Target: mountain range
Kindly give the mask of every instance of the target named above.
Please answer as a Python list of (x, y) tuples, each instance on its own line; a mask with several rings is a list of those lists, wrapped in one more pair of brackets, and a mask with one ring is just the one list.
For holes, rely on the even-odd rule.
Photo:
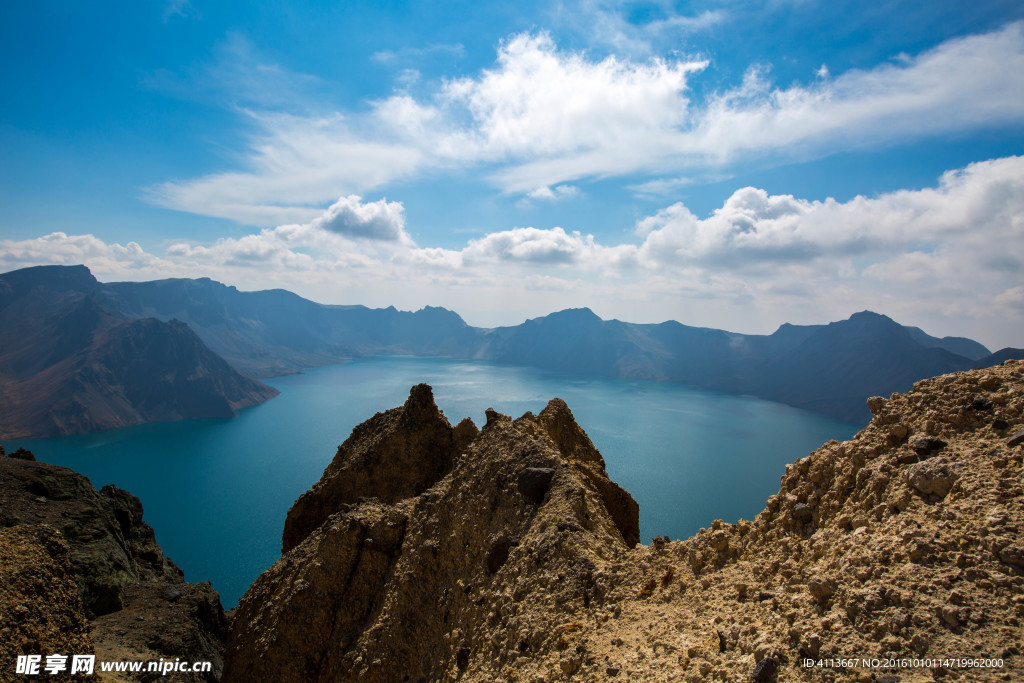
[(472, 328), (454, 311), (430, 306), (415, 312), (319, 304), (282, 289), (246, 293), (206, 278), (99, 284), (85, 266), (39, 266), (0, 275), (0, 408), (0, 436), (57, 434), (90, 431), (146, 421), (231, 415), (236, 409), (270, 398), (276, 391), (245, 376), (265, 378), (370, 355), (407, 355), (469, 358), (567, 373), (677, 382), (709, 390), (757, 396), (850, 421), (867, 422), (866, 397), (908, 390), (917, 379), (1023, 357), (1022, 349), (1004, 349), (994, 354), (978, 342), (962, 337), (937, 338), (868, 310), (826, 325), (783, 325), (770, 335), (748, 335), (672, 322), (641, 324), (602, 319), (587, 308), (563, 310), (510, 327)]
[(231, 417), (240, 409), (275, 396), (279, 392), (234, 370), (222, 357), (210, 350), (186, 323), (148, 318), (129, 319), (105, 305), (105, 289), (84, 266), (31, 268), (0, 275), (0, 438), (61, 435), (90, 432), (148, 422), (196, 418)]

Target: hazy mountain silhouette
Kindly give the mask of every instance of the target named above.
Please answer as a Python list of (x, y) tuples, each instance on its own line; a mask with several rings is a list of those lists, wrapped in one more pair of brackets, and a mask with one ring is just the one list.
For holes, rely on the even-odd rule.
[(207, 345), (241, 371), (256, 377), (266, 377), (295, 372), (301, 369), (341, 362), (355, 356), (392, 354), (468, 356), (479, 346), (480, 331), (468, 326), (457, 314), (442, 308), (428, 307), (414, 313), (399, 311), (394, 308), (372, 309), (362, 306), (328, 306), (315, 303), (285, 290), (242, 292), (206, 278), (196, 280), (174, 279), (138, 283), (126, 282), (105, 285), (106, 303), (127, 317), (152, 317), (162, 320), (177, 319), (187, 323)]
[[(773, 335), (744, 335), (712, 329), (691, 327), (672, 321), (651, 326), (602, 320), (587, 309), (574, 309), (527, 321), (522, 325), (491, 330), (481, 356), (496, 361), (583, 373), (679, 382), (724, 392), (753, 395), (853, 421), (866, 420), (870, 415), (865, 404), (866, 397), (908, 390), (916, 380), (973, 366), (973, 360), (990, 352), (974, 340), (957, 338), (935, 339), (914, 328), (903, 327), (886, 316), (866, 311), (827, 325), (798, 326), (784, 324)], [(950, 351), (949, 346), (971, 352), (971, 358)]]

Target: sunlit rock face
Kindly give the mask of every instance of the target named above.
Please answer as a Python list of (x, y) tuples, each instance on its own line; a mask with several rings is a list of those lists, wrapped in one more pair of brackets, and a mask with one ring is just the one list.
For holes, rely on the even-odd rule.
[[(466, 421), (451, 429), (423, 385), (414, 387), (405, 405), (374, 417), (355, 429), (316, 486), (298, 501), (289, 516), (283, 557), (243, 596), (228, 639), (225, 681), (680, 680), (818, 681), (824, 670), (803, 665), (806, 659), (932, 657), (965, 651), (1001, 664), (968, 671), (971, 680), (1008, 680), (1024, 670), (1019, 642), (1024, 574), (1022, 459), (1024, 452), (1024, 362), (1009, 361), (999, 366), (921, 380), (907, 394), (871, 398), (872, 423), (846, 443), (830, 442), (788, 466), (779, 491), (754, 520), (716, 521), (684, 542), (658, 537), (648, 546), (638, 545), (637, 505), (605, 472), (603, 460), (563, 402), (555, 398), (540, 414), (513, 419), (489, 409), (480, 432)], [(851, 664), (835, 676), (853, 681), (906, 673)], [(926, 674), (964, 681), (964, 672), (939, 664)]]

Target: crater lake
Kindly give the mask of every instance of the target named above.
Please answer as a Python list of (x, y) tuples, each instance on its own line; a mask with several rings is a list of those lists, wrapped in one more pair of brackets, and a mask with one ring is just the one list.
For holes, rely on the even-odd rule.
[(254, 579), (279, 558), (284, 517), (295, 499), (317, 480), (353, 427), (377, 413), (403, 404), (411, 386), (424, 381), (433, 387), (435, 400), (452, 425), (467, 416), (482, 427), (488, 406), (516, 418), (527, 411), (540, 412), (552, 397), (563, 398), (605, 459), (609, 475), (639, 502), (642, 543), (659, 534), (682, 540), (716, 520), (752, 519), (777, 490), (786, 464), (803, 457), (829, 439), (848, 440), (861, 426), (760, 399), (707, 392), (676, 384), (600, 377), (572, 377), (529, 368), (443, 358), (373, 357), (264, 380), (282, 394), (231, 419), (151, 424), (86, 435), (4, 442), (9, 452), (21, 446), (33, 450), (38, 460), (68, 467), (86, 475), (97, 488), (111, 483), (139, 497), (161, 548), (185, 571), (187, 581), (211, 581), (227, 609), (233, 607)]

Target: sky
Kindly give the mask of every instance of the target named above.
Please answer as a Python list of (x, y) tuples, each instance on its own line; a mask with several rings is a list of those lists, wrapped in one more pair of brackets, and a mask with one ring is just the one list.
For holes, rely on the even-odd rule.
[(285, 288), (318, 302), (416, 310), (426, 305), (447, 306), (478, 327), (514, 324), (564, 308), (587, 306), (602, 317), (643, 323), (668, 320), (747, 333), (770, 333), (782, 323), (819, 324), (870, 309), (938, 336), (969, 336), (993, 348), (1024, 347), (1024, 6), (1018, 0), (847, 2), (840, 0), (712, 0), (685, 3), (600, 0), (500, 3), (148, 0), (134, 1), (5, 3), (0, 17), (0, 272), (41, 264), (86, 264), (102, 282), (205, 276), (245, 290)]

